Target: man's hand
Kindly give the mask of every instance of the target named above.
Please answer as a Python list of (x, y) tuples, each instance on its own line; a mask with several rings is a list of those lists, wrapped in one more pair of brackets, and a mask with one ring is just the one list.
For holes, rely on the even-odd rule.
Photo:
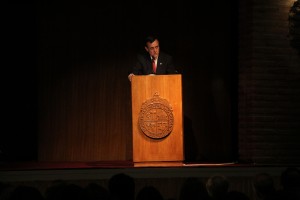
[(134, 76), (134, 74), (132, 73), (128, 75), (128, 78), (131, 83), (132, 76)]

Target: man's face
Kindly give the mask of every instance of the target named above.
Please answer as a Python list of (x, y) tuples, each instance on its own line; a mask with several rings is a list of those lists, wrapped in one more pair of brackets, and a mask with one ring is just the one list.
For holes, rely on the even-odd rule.
[(149, 42), (148, 41), (146, 45), (148, 46), (145, 46), (146, 51), (150, 54), (150, 56), (156, 59), (158, 58), (159, 53), (160, 49), (159, 46), (159, 42), (160, 41), (156, 40), (155, 41), (151, 43)]

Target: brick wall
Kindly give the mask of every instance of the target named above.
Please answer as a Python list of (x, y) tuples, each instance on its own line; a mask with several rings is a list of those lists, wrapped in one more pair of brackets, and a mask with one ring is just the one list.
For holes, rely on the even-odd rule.
[(239, 8), (239, 99), (238, 113), (239, 117), (239, 124), (238, 128), (239, 136), (239, 158), (241, 162), (251, 162), (259, 164), (300, 164), (300, 56), (299, 51), (291, 46), (288, 38), (289, 26), (288, 15), (294, 1), (290, 0), (285, 1), (279, 0), (247, 0), (245, 1), (240, 1)]

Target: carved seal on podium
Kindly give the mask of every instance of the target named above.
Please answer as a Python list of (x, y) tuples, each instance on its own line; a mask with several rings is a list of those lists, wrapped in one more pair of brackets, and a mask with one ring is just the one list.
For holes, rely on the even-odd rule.
[(174, 124), (174, 120), (173, 111), (171, 106), (167, 100), (160, 97), (158, 93), (156, 92), (151, 99), (146, 100), (142, 105), (141, 108), (139, 115), (139, 119), (138, 120), (139, 126), (143, 133), (148, 137), (154, 139), (161, 139), (166, 137), (172, 132)]

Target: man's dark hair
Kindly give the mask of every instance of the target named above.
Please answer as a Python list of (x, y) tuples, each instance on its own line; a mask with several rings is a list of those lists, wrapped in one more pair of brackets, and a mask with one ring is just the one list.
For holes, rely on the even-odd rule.
[(147, 43), (148, 42), (152, 43), (153, 42), (157, 39), (158, 40), (157, 36), (153, 35), (150, 35), (146, 37), (145, 40), (145, 46)]

